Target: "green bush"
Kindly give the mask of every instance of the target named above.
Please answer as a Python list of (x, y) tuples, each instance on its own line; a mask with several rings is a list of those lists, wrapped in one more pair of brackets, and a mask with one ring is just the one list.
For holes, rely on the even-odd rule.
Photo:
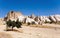
[[(20, 22), (19, 22), (18, 18), (16, 22), (14, 21), (9, 20), (7, 21), (6, 22), (7, 26), (6, 24), (7, 28), (9, 27), (12, 27), (12, 31), (14, 27), (21, 28), (22, 23)], [(6, 28), (6, 30), (7, 30), (7, 29)]]
[(16, 22), (16, 27), (19, 28), (21, 28), (22, 23), (18, 21), (18, 18)]

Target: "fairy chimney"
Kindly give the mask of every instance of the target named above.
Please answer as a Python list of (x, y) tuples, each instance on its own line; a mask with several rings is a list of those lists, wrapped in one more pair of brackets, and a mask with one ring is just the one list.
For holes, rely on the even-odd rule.
[(34, 19), (35, 17), (35, 15), (33, 14), (31, 14), (30, 18)]
[(22, 14), (23, 13), (12, 11), (10, 11), (7, 15), (5, 20), (8, 19), (6, 20), (13, 19), (17, 19), (19, 15), (20, 17)]

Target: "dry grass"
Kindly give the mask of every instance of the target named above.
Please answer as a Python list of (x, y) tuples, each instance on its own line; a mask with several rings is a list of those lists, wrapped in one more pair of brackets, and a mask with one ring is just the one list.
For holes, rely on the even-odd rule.
[(25, 23), (26, 24), (21, 24), (24, 26), (30, 26), (32, 24), (29, 25)]
[(30, 25), (30, 27), (34, 27), (43, 28), (55, 28), (57, 27), (48, 26), (44, 25), (46, 26), (42, 25)]
[(0, 32), (0, 38), (13, 38), (11, 35), (6, 33)]
[(36, 24), (31, 25), (23, 24), (23, 26), (28, 26), (33, 27), (44, 28), (57, 28), (55, 27), (44, 25), (34, 25)]
[(23, 26), (27, 26), (27, 24), (22, 24)]

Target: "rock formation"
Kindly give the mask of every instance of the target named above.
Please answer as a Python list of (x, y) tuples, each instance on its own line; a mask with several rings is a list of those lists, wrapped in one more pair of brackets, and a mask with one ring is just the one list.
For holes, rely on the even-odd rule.
[(19, 15), (20, 17), (22, 15), (20, 12), (10, 11), (4, 19), (6, 20), (13, 19), (17, 19)]
[(35, 17), (35, 15), (33, 14), (31, 14), (30, 18), (34, 19)]
[(34, 20), (35, 19), (29, 18), (27, 16), (26, 21), (26, 23), (31, 23), (31, 25), (33, 21), (36, 25), (37, 24), (39, 23)]
[(0, 18), (0, 25), (4, 25), (5, 23), (4, 19), (2, 18)]
[(28, 22), (32, 23), (30, 22), (35, 22), (37, 24), (49, 23), (53, 22), (51, 23), (55, 23), (60, 22), (60, 15), (56, 15), (44, 16), (36, 16), (33, 14), (30, 16), (25, 16), (21, 14), (23, 13), (12, 11), (10, 11), (4, 19), (5, 20), (9, 20), (10, 18), (13, 22), (14, 19), (16, 21), (18, 18), (20, 22), (28, 23)]
[(56, 19), (55, 19), (54, 15), (50, 15), (52, 16), (49, 16), (49, 18), (51, 21), (52, 22), (56, 23)]
[(54, 16), (57, 22), (60, 22), (60, 15), (56, 15)]

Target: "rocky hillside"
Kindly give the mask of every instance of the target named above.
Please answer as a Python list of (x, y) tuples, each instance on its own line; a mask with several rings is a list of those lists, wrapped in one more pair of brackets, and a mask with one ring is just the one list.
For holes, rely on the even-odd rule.
[(30, 23), (35, 22), (35, 24), (48, 23), (60, 23), (60, 15), (56, 15), (44, 16), (36, 16), (33, 14), (30, 16), (25, 16), (20, 12), (10, 11), (4, 19), (5, 20), (10, 20), (8, 19), (15, 20), (19, 19), (19, 21), (27, 23), (29, 22)]

